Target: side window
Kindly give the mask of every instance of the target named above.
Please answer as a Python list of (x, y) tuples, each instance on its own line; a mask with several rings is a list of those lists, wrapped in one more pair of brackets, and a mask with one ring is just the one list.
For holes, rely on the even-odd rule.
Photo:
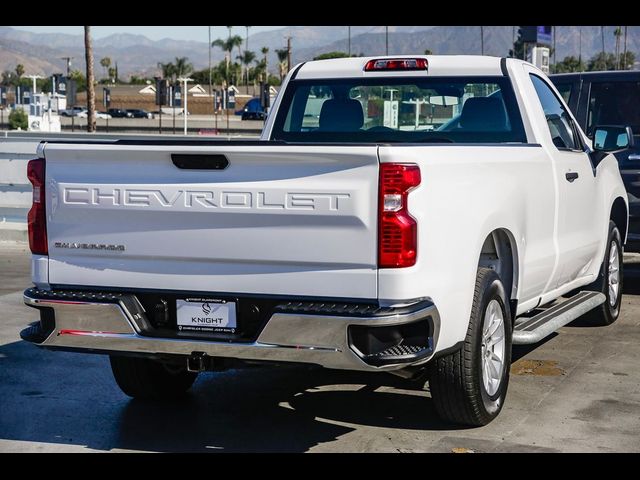
[(630, 125), (636, 135), (640, 132), (640, 110), (638, 107), (640, 100), (640, 81), (631, 81), (627, 82), (595, 82), (591, 84), (588, 115), (587, 132), (592, 137), (594, 125)]
[(565, 149), (576, 150), (580, 148), (576, 133), (571, 119), (567, 111), (551, 89), (539, 76), (529, 74), (544, 112), (554, 145), (560, 149)]
[(570, 99), (572, 91), (572, 83), (557, 83), (553, 82), (556, 88), (562, 97), (565, 103), (568, 104), (570, 103)]

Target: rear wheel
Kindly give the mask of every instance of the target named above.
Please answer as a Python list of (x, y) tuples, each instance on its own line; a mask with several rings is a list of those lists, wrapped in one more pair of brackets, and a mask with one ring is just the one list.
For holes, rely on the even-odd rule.
[(113, 374), (117, 384), (124, 393), (130, 397), (149, 400), (174, 399), (184, 395), (197, 378), (197, 373), (187, 371), (184, 367), (175, 366), (144, 358), (117, 356), (110, 356), (110, 361)]
[(430, 366), (430, 391), (437, 411), (441, 418), (452, 423), (473, 426), (480, 426), (488, 424), (499, 414), (505, 399), (508, 385), (511, 349), (512, 322), (504, 287), (497, 273), (490, 269), (480, 268), (477, 275), (472, 310), (467, 334), (462, 347), (451, 354), (435, 359)]
[(601, 305), (586, 314), (584, 318), (588, 320), (591, 324), (603, 326), (611, 324), (617, 320), (619, 316), (622, 297), (623, 279), (623, 251), (620, 232), (614, 221), (610, 221), (609, 226), (609, 233), (603, 261), (598, 277), (595, 282), (584, 289), (584, 290), (602, 292), (606, 297), (606, 301)]

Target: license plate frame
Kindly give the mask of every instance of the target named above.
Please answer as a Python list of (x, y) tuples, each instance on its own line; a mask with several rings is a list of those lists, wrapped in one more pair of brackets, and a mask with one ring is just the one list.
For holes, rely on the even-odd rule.
[(221, 333), (228, 333), (235, 334), (238, 328), (237, 321), (237, 305), (235, 301), (213, 298), (191, 297), (176, 299), (176, 324), (178, 332)]

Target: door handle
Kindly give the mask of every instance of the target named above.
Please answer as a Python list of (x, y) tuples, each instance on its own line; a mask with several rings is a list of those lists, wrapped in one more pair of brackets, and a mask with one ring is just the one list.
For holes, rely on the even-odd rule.
[(567, 181), (571, 183), (575, 181), (579, 176), (578, 172), (567, 172), (565, 175)]
[(640, 155), (636, 154), (631, 154), (628, 156), (628, 160), (631, 161), (636, 161), (640, 160)]
[(172, 161), (175, 166), (181, 169), (192, 169), (215, 170), (223, 170), (227, 168), (229, 164), (229, 162), (225, 155), (219, 154), (171, 154)]

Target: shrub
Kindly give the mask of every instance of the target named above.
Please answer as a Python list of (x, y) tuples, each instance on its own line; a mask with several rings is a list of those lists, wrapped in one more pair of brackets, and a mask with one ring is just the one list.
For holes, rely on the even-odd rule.
[(8, 118), (9, 123), (9, 127), (11, 130), (15, 130), (19, 129), (26, 130), (28, 129), (28, 115), (24, 111), (20, 109), (16, 109), (11, 112)]

